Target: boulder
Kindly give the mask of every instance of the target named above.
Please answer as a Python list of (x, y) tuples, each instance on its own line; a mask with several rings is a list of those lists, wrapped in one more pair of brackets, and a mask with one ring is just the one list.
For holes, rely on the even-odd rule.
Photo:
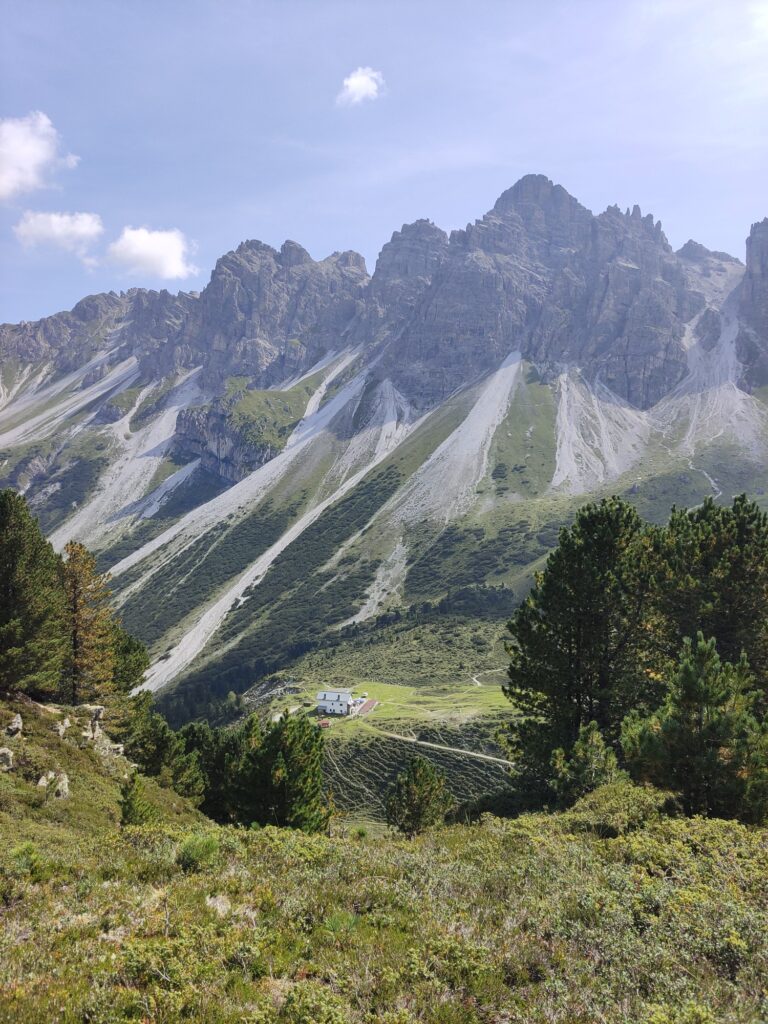
[(69, 782), (67, 774), (62, 772), (56, 776), (55, 787), (53, 794), (55, 799), (65, 799), (69, 797)]
[(63, 738), (68, 730), (71, 726), (70, 718), (65, 717), (63, 721), (55, 723), (54, 730), (58, 733), (59, 737)]
[(102, 733), (101, 722), (103, 718), (105, 708), (101, 705), (82, 705), (82, 709), (90, 713), (89, 723), (83, 731), (82, 736), (88, 740), (95, 742)]
[(21, 734), (23, 727), (23, 721), (21, 716), (18, 712), (14, 716), (9, 725), (7, 726), (5, 731), (7, 736), (13, 738)]
[(0, 772), (6, 772), (12, 770), (14, 766), (14, 756), (13, 751), (6, 747), (0, 748)]

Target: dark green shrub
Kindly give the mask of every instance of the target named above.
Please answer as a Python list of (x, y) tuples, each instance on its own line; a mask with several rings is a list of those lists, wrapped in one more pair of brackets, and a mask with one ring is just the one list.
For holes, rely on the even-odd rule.
[(184, 841), (177, 852), (176, 863), (186, 872), (197, 872), (211, 866), (218, 857), (220, 849), (218, 838), (212, 834), (199, 833), (191, 835)]
[(562, 816), (563, 823), (569, 831), (594, 833), (604, 838), (611, 838), (637, 830), (652, 821), (676, 812), (676, 804), (673, 794), (650, 787), (636, 786), (625, 779), (602, 786), (578, 800), (570, 810)]

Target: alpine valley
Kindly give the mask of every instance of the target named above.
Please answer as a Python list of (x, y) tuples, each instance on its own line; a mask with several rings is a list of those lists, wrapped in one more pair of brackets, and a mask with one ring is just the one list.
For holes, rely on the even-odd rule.
[(57, 550), (74, 538), (97, 552), (126, 626), (150, 646), (153, 662), (146, 681), (173, 723), (204, 715), (221, 721), (245, 704), (287, 709), (310, 699), (322, 683), (351, 685), (381, 702), (371, 719), (333, 725), (327, 745), (336, 801), (375, 814), (383, 791), (415, 740), (450, 770), (458, 797), (471, 796), (504, 779), (504, 756), (492, 737), (507, 704), (502, 697), (504, 622), (578, 507), (595, 496), (623, 494), (651, 521), (665, 520), (673, 504), (691, 506), (744, 491), (768, 507), (768, 218), (751, 226), (745, 262), (690, 240), (675, 253), (654, 217), (613, 207), (596, 216), (548, 178), (530, 174), (504, 193), (482, 219), (449, 235), (425, 219), (405, 226), (383, 247), (371, 277), (355, 252), (335, 253), (318, 262), (292, 240), (278, 249), (248, 240), (221, 258), (201, 294), (138, 290), (88, 296), (67, 313), (0, 328), (0, 484), (23, 492)]

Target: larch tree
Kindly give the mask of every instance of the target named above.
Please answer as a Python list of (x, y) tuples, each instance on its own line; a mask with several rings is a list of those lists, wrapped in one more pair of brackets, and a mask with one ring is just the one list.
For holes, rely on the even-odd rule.
[(65, 691), (72, 704), (98, 699), (113, 691), (115, 666), (114, 627), (113, 617), (109, 604), (108, 576), (97, 573), (95, 557), (80, 543), (70, 541), (65, 547), (61, 570), (66, 602), (66, 619), (68, 639), (68, 649), (65, 667)]
[(58, 571), (58, 559), (51, 546), (44, 538), (23, 497), (10, 490), (1, 490), (0, 495), (0, 693), (18, 689), (37, 697), (58, 697), (66, 652), (65, 607), (64, 593)]

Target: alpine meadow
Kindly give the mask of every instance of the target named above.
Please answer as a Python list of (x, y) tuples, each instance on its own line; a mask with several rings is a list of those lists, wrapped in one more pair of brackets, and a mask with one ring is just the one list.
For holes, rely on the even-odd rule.
[[(0, 164), (0, 297), (7, 307), (0, 328), (0, 1020), (22, 1024), (750, 1024), (768, 1021), (768, 218), (765, 207), (768, 22), (764, 2), (644, 4), (433, 3), (239, 0), (236, 4), (1, 0), (4, 14)], [(321, 259), (283, 235), (301, 230)], [(646, 208), (669, 207), (665, 228)]]

